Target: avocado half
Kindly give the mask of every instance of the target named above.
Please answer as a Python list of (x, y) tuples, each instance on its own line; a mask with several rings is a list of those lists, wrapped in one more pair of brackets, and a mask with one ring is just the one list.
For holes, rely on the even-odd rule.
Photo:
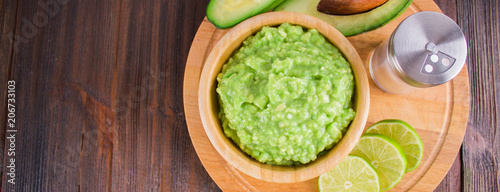
[(285, 0), (211, 0), (209, 3), (206, 11), (207, 19), (218, 28), (223, 29), (232, 27), (246, 19), (261, 13), (269, 11), (276, 7), (276, 6), (280, 4)]
[(336, 28), (345, 36), (351, 36), (373, 30), (385, 25), (398, 16), (403, 13), (412, 2), (412, 0), (389, 0), (380, 6), (369, 11), (363, 13), (348, 15), (333, 15), (322, 13), (317, 10), (317, 6), (320, 0), (288, 0), (277, 6), (273, 11), (287, 11), (298, 12), (306, 14), (322, 19)]

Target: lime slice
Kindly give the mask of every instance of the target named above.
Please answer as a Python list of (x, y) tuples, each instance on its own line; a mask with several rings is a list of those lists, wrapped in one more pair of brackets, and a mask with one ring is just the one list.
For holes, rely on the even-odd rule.
[(319, 187), (320, 191), (324, 192), (351, 191), (366, 191), (375, 192), (379, 191), (379, 181), (378, 176), (376, 171), (367, 161), (360, 157), (352, 155), (348, 155), (345, 159), (332, 169), (319, 177)]
[(423, 145), (421, 140), (419, 136), (415, 130), (407, 123), (401, 120), (383, 120), (373, 125), (367, 129), (366, 133), (375, 133), (382, 134), (389, 137), (397, 142), (402, 148), (406, 156), (408, 162), (406, 172), (410, 172), (418, 167), (422, 159), (423, 155)]
[(406, 157), (401, 147), (393, 140), (386, 136), (379, 134), (364, 134), (360, 139), (358, 143), (351, 153), (351, 155), (356, 155), (363, 158), (369, 162), (376, 170), (378, 174), (380, 185), (380, 190), (385, 191), (390, 189), (398, 183), (401, 179), (405, 172), (407, 163)]

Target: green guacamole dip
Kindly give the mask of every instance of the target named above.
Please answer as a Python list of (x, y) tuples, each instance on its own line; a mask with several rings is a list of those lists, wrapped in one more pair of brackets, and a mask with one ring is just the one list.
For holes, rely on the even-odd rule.
[(305, 30), (301, 27), (285, 23), (278, 27), (265, 27), (255, 35), (246, 39), (241, 46), (223, 66), (222, 71), (217, 77), (218, 83), (217, 92), (219, 96), (220, 108), (220, 117), (225, 135), (230, 138), (245, 152), (260, 162), (279, 165), (290, 165), (305, 164), (316, 159), (319, 153), (333, 147), (341, 138), (355, 115), (351, 105), (351, 98), (353, 94), (354, 84), (353, 75), (349, 64), (334, 45), (329, 42), (315, 29)]

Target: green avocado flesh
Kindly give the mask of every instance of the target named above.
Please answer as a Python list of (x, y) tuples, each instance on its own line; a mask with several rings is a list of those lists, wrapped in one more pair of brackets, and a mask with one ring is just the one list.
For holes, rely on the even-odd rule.
[(207, 8), (207, 19), (212, 23), (218, 28), (227, 28), (232, 27), (237, 24), (246, 19), (261, 13), (271, 10), (285, 0), (211, 0)]
[(274, 11), (287, 11), (298, 12), (314, 16), (325, 21), (335, 27), (345, 36), (351, 36), (376, 29), (388, 23), (405, 11), (407, 7), (411, 4), (412, 0), (389, 0), (380, 6), (367, 12), (350, 15), (333, 15), (322, 13), (317, 10), (317, 6), (320, 0), (288, 0), (275, 8)]
[(221, 73), (217, 77), (218, 85), (216, 90), (219, 96), (220, 110), (220, 117), (225, 135), (233, 140), (242, 150), (260, 162), (279, 165), (289, 165), (304, 164), (316, 159), (318, 154), (334, 146), (342, 137), (355, 114), (352, 108), (351, 100), (354, 90), (354, 77), (349, 63), (342, 55), (339, 50), (315, 29), (306, 30), (299, 26), (286, 23), (278, 27), (265, 27), (257, 34), (246, 39), (241, 46), (223, 66)]

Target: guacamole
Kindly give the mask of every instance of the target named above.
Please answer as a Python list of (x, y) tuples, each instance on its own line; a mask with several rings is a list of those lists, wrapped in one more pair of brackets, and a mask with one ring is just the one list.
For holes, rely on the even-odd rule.
[(315, 29), (306, 30), (299, 26), (284, 23), (278, 27), (264, 27), (261, 31), (245, 40), (242, 45), (223, 66), (221, 73), (217, 75), (218, 86), (216, 90), (219, 96), (220, 110), (219, 115), (225, 135), (230, 138), (245, 152), (260, 162), (278, 165), (288, 165), (305, 164), (316, 159), (319, 153), (333, 147), (342, 137), (355, 115), (351, 102), (354, 86), (353, 74), (350, 65), (335, 46), (331, 43)]

